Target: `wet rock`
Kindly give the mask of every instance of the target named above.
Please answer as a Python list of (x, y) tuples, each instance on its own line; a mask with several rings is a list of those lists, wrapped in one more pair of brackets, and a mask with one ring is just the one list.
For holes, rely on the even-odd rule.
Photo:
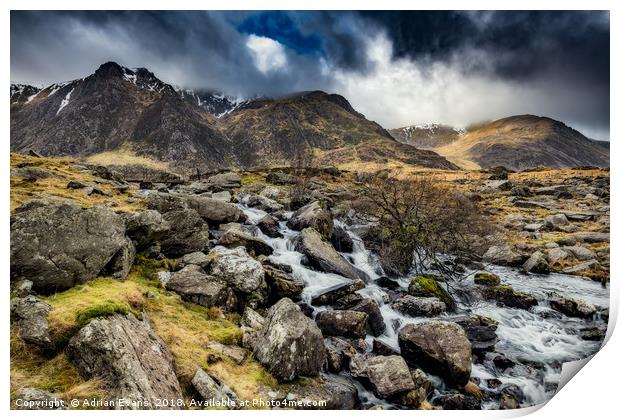
[(420, 316), (430, 317), (438, 315), (447, 310), (445, 303), (438, 298), (434, 297), (417, 297), (408, 295), (404, 295), (392, 303), (392, 307), (396, 310), (402, 313), (413, 317)]
[(320, 383), (313, 382), (293, 385), (284, 400), (299, 402), (301, 400), (304, 404), (303, 409), (349, 410), (356, 408), (359, 403), (358, 391), (354, 384), (345, 378), (336, 376), (324, 376)]
[(225, 282), (235, 291), (247, 294), (251, 294), (260, 302), (266, 301), (267, 287), (265, 281), (265, 273), (262, 265), (257, 261), (249, 256), (243, 247), (239, 247), (232, 249), (217, 246), (207, 255), (210, 260), (208, 271), (209, 274)]
[(67, 409), (68, 404), (57, 395), (37, 388), (23, 388), (17, 392), (12, 401), (19, 401), (21, 402), (14, 407), (18, 410), (63, 410)]
[(498, 368), (502, 370), (504, 370), (515, 366), (516, 363), (514, 361), (502, 354), (499, 354), (493, 358), (493, 364)]
[(146, 401), (154, 408), (169, 408), (165, 406), (156, 407), (161, 399), (174, 400), (183, 398), (179, 383), (174, 372), (174, 359), (164, 344), (147, 325), (132, 316), (114, 315), (106, 318), (94, 319), (77, 333), (70, 341), (65, 352), (74, 364), (81, 376), (85, 378), (97, 378), (107, 391), (110, 399), (125, 399), (133, 401)]
[(300, 231), (304, 230), (307, 228), (312, 228), (318, 232), (321, 235), (327, 238), (330, 238), (333, 230), (333, 222), (331, 212), (323, 207), (319, 201), (315, 201), (302, 207), (293, 213), (293, 214), (287, 222), (287, 226), (292, 229)]
[(368, 315), (368, 332), (375, 336), (379, 336), (385, 332), (386, 326), (378, 304), (372, 299), (366, 298), (347, 308), (352, 311), (363, 312)]
[(263, 266), (265, 273), (265, 280), (269, 289), (270, 302), (274, 303), (278, 301), (282, 298), (287, 297), (294, 301), (299, 300), (304, 287), (304, 285), (289, 274), (274, 267), (267, 265)]
[(363, 338), (366, 334), (368, 317), (367, 313), (348, 310), (326, 310), (318, 313), (316, 317), (316, 324), (324, 335), (333, 336), (340, 336), (354, 338)]
[(170, 231), (170, 225), (163, 217), (160, 213), (155, 210), (143, 210), (145, 211), (130, 213), (125, 216), (126, 235), (133, 240), (138, 250), (141, 250), (155, 242), (157, 242)]
[[(94, 278), (106, 271), (108, 264), (116, 265), (120, 258), (127, 256), (133, 245), (125, 235), (125, 225), (122, 218), (106, 207), (94, 207), (82, 210), (78, 205), (32, 200), (17, 208), (11, 217), (11, 253), (10, 257), (11, 277), (15, 281), (26, 279), (32, 281), (34, 291), (46, 294), (66, 289)], [(115, 271), (109, 274), (117, 274), (121, 279), (126, 270)]]
[(402, 355), (408, 363), (418, 366), (428, 372), (435, 373), (442, 376), (450, 383), (457, 385), (464, 385), (469, 380), (472, 362), (472, 347), (463, 328), (456, 323), (441, 321), (432, 321), (419, 324), (410, 324), (403, 327), (399, 333), (398, 340)]
[(258, 221), (256, 226), (266, 235), (272, 238), (276, 238), (283, 237), (279, 231), (279, 224), (271, 215), (266, 215)]
[(514, 291), (511, 286), (496, 286), (483, 289), (483, 295), (488, 299), (492, 299), (508, 307), (513, 307), (526, 310), (538, 304), (536, 298), (526, 293)]
[(161, 240), (161, 250), (166, 256), (176, 258), (194, 252), (206, 250), (208, 248), (209, 234), (208, 225), (195, 210), (187, 209), (183, 210), (166, 212), (163, 217), (170, 226), (170, 230)]
[(548, 263), (545, 258), (543, 252), (538, 251), (533, 253), (523, 265), (523, 268), (525, 271), (539, 274), (549, 274), (550, 268)]
[(370, 385), (374, 393), (381, 398), (387, 398), (395, 396), (414, 389), (415, 385), (413, 381), (407, 364), (401, 356), (382, 356), (356, 355), (351, 359), (350, 366), (350, 371), (352, 376)]
[(523, 263), (524, 259), (521, 255), (516, 253), (507, 245), (497, 246), (495, 245), (490, 247), (483, 256), (483, 260), (490, 263), (499, 265), (510, 266), (517, 266)]
[(590, 341), (601, 341), (605, 338), (606, 330), (601, 328), (593, 327), (586, 327), (579, 330), (579, 335), (583, 340)]
[(347, 233), (345, 229), (338, 225), (334, 227), (331, 237), (331, 242), (335, 249), (340, 252), (347, 253), (351, 253), (353, 250), (353, 241), (349, 234)]
[(270, 256), (273, 252), (273, 248), (261, 239), (254, 237), (248, 233), (245, 232), (239, 228), (231, 228), (226, 230), (224, 234), (219, 238), (218, 244), (229, 248), (244, 247), (247, 251), (256, 256), (261, 255)]
[(335, 273), (350, 279), (357, 279), (366, 277), (341, 256), (333, 247), (330, 243), (323, 241), (320, 233), (312, 228), (305, 228), (298, 237), (295, 243), (296, 250), (308, 256), (309, 264), (316, 269), (327, 272)]
[(211, 403), (222, 402), (224, 407), (233, 408), (240, 408), (240, 401), (238, 397), (231, 388), (216, 378), (211, 376), (200, 368), (198, 368), (192, 380), (192, 385), (203, 400)]
[(183, 299), (205, 307), (220, 307), (228, 311), (234, 311), (237, 307), (237, 297), (231, 288), (223, 281), (215, 277), (207, 275), (198, 265), (188, 265), (180, 271), (173, 273), (165, 285), (166, 289), (173, 291), (180, 295)]
[(552, 308), (570, 317), (589, 318), (593, 316), (596, 312), (595, 306), (585, 300), (579, 299), (575, 299), (564, 296), (554, 292), (550, 292), (549, 295), (549, 303)]
[(316, 376), (325, 360), (326, 354), (322, 333), (315, 323), (304, 315), (299, 308), (289, 298), (284, 298), (269, 309), (264, 326), (257, 335), (254, 347), (254, 357), (264, 365), (274, 377), (281, 381), (290, 381), (300, 376)]
[(47, 319), (51, 306), (32, 295), (30, 295), (22, 298), (18, 297), (11, 299), (10, 303), (11, 315), (11, 320), (17, 325), (17, 333), (24, 342), (34, 345), (43, 349), (49, 349), (52, 344), (49, 331), (48, 319)]
[(208, 348), (222, 354), (223, 355), (232, 359), (235, 363), (240, 364), (244, 362), (248, 356), (248, 352), (241, 347), (233, 345), (226, 345), (219, 343), (214, 342), (207, 345), (207, 349)]
[(474, 283), (477, 284), (487, 286), (498, 286), (501, 282), (498, 276), (491, 273), (483, 272), (479, 272), (474, 275)]
[(498, 340), (496, 332), (498, 323), (490, 318), (480, 315), (464, 315), (450, 318), (449, 320), (461, 326), (465, 331), (474, 351), (478, 352), (482, 352), (490, 350), (494, 347)]
[(353, 306), (359, 303), (364, 299), (360, 294), (356, 293), (352, 293), (352, 294), (347, 295), (338, 300), (334, 306), (335, 309), (349, 309)]
[(452, 307), (454, 303), (452, 298), (433, 276), (416, 276), (410, 283), (408, 289), (408, 293), (413, 296), (420, 297), (434, 297), (438, 298), (445, 303), (448, 308)]
[(381, 277), (374, 281), (379, 287), (390, 290), (396, 290), (400, 289), (400, 285), (397, 281), (390, 279), (387, 277)]
[(324, 291), (320, 294), (312, 298), (311, 305), (317, 306), (330, 305), (336, 303), (337, 301), (350, 294), (365, 287), (365, 283), (361, 280), (358, 279), (351, 282), (338, 285), (332, 287)]
[(433, 402), (441, 406), (445, 410), (481, 410), (481, 404), (479, 400), (472, 396), (460, 394), (461, 393), (453, 393), (449, 394), (443, 395), (435, 399)]

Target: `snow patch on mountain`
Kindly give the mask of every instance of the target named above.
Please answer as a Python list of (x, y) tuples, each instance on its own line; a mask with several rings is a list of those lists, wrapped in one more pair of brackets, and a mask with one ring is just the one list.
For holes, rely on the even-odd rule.
[(63, 100), (62, 100), (58, 110), (57, 111), (56, 115), (58, 115), (62, 110), (64, 108), (69, 104), (71, 95), (74, 90), (74, 88), (72, 88), (71, 91), (69, 91)]

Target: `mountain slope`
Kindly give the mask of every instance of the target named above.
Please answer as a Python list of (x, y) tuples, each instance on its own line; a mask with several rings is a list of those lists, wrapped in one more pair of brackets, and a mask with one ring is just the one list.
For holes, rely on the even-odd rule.
[(55, 84), (40, 90), (27, 86), (11, 86), (11, 150), (18, 152), (33, 150), (44, 155), (73, 155), (90, 156), (112, 151), (126, 152), (168, 163), (172, 168), (182, 172), (209, 171), (227, 168), (244, 168), (288, 166), (301, 150), (311, 149), (320, 158), (320, 163), (333, 164), (350, 163), (352, 159), (382, 163), (407, 163), (434, 168), (457, 169), (440, 155), (396, 142), (386, 130), (354, 110), (343, 96), (317, 92), (305, 92), (276, 99), (260, 99), (241, 101), (212, 92), (176, 89), (160, 80), (145, 68), (130, 69), (109, 61), (102, 65), (91, 75), (81, 79)]
[(439, 124), (423, 124), (403, 127), (389, 130), (390, 134), (397, 140), (401, 142), (418, 148), (431, 150), (435, 148), (440, 147), (456, 141), (465, 131), (448, 126)]

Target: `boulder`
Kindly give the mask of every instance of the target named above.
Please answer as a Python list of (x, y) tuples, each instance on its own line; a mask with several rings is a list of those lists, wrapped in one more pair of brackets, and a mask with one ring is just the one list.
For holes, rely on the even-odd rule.
[(205, 307), (220, 307), (227, 311), (234, 311), (237, 307), (237, 297), (231, 288), (223, 281), (218, 278), (208, 275), (197, 265), (190, 264), (172, 275), (165, 285), (166, 289), (173, 291), (178, 294), (185, 300), (192, 302)]
[(301, 402), (305, 405), (297, 408), (308, 409), (341, 410), (351, 410), (356, 408), (359, 403), (358, 391), (354, 383), (344, 377), (334, 376), (324, 376), (320, 382), (316, 381), (306, 381), (300, 384), (293, 385), (284, 399), (292, 403), (297, 403)]
[(399, 331), (398, 340), (402, 355), (409, 364), (416, 365), (428, 372), (440, 375), (447, 381), (455, 385), (465, 385), (468, 381), (471, 373), (472, 361), (472, 346), (463, 328), (455, 323), (443, 321), (431, 321), (418, 324), (408, 324)]
[(490, 263), (499, 265), (510, 266), (517, 266), (523, 263), (524, 259), (521, 255), (516, 253), (507, 245), (498, 246), (494, 245), (489, 247), (483, 256), (483, 260)]
[(352, 311), (363, 312), (368, 315), (368, 332), (375, 336), (380, 336), (385, 332), (386, 326), (378, 304), (374, 299), (364, 298), (352, 306), (348, 307), (347, 309)]
[(50, 336), (47, 316), (52, 306), (32, 295), (21, 298), (17, 297), (10, 300), (11, 319), (16, 325), (18, 334), (26, 343), (34, 345), (44, 349), (50, 348), (52, 344)]
[(563, 249), (575, 258), (581, 261), (586, 261), (596, 259), (596, 254), (590, 250), (582, 246), (568, 246), (563, 248)]
[(276, 201), (266, 197), (265, 196), (252, 193), (250, 193), (242, 196), (240, 200), (241, 203), (247, 205), (248, 207), (252, 207), (271, 213), (283, 210), (284, 206)]
[(126, 235), (133, 240), (138, 250), (142, 250), (155, 242), (157, 242), (170, 231), (170, 225), (157, 210), (145, 210), (145, 211), (130, 213), (125, 216)]
[(163, 217), (170, 224), (170, 231), (161, 239), (161, 250), (166, 256), (176, 258), (193, 252), (202, 251), (208, 248), (209, 234), (208, 225), (195, 210), (188, 209), (172, 211), (165, 213)]
[(50, 178), (57, 178), (57, 176), (51, 172), (41, 168), (32, 166), (26, 166), (20, 167), (12, 168), (10, 172), (11, 177), (19, 177), (23, 179), (28, 182), (34, 182), (38, 180)]
[(241, 407), (239, 398), (238, 397), (231, 388), (218, 379), (209, 375), (203, 369), (198, 368), (192, 380), (192, 385), (203, 401), (208, 402), (211, 406), (215, 406), (215, 404), (221, 404), (222, 407), (230, 408), (232, 409)]
[(436, 399), (435, 403), (441, 406), (445, 410), (481, 410), (481, 404), (480, 400), (472, 396), (460, 394), (461, 393), (451, 393), (440, 396)]
[(226, 172), (210, 176), (205, 182), (210, 186), (212, 191), (217, 191), (228, 190), (241, 187), (241, 179), (239, 174), (232, 172)]
[(321, 331), (313, 321), (305, 316), (298, 307), (289, 298), (284, 298), (269, 309), (264, 326), (258, 333), (254, 345), (254, 357), (265, 366), (274, 377), (281, 381), (290, 381), (300, 376), (317, 376), (325, 360), (326, 352)]
[(234, 228), (227, 229), (223, 235), (219, 239), (218, 244), (229, 248), (244, 247), (247, 251), (256, 256), (261, 255), (270, 256), (273, 252), (273, 248), (261, 239), (255, 237), (239, 228), (232, 227)]
[(239, 247), (231, 249), (217, 246), (208, 254), (210, 261), (208, 271), (211, 275), (225, 282), (235, 291), (247, 294), (251, 294), (261, 302), (266, 299), (266, 294), (265, 273), (262, 265), (257, 261), (249, 256), (243, 247)]
[(184, 266), (195, 265), (199, 266), (204, 269), (208, 266), (209, 260), (208, 256), (202, 252), (197, 251), (184, 255), (181, 260), (181, 261)]
[(498, 276), (491, 273), (483, 272), (479, 272), (474, 275), (474, 283), (479, 285), (490, 286), (498, 286), (501, 282)]
[(211, 224), (216, 224), (236, 222), (244, 222), (247, 218), (243, 211), (233, 204), (212, 198), (200, 196), (187, 196), (185, 198), (186, 206), (197, 211), (204, 220)]
[(565, 260), (571, 257), (571, 255), (566, 251), (558, 246), (559, 247), (552, 248), (548, 250), (547, 255), (547, 259), (552, 265)]
[(408, 295), (404, 295), (393, 302), (391, 306), (396, 310), (402, 313), (413, 317), (420, 316), (429, 317), (438, 315), (443, 312), (445, 312), (447, 308), (444, 302), (435, 297), (420, 297)]
[(288, 227), (295, 230), (301, 231), (307, 228), (312, 228), (322, 235), (326, 238), (330, 238), (333, 230), (333, 221), (331, 213), (329, 210), (324, 208), (319, 201), (315, 201), (302, 207), (293, 213), (287, 222)]
[(419, 408), (433, 391), (434, 387), (432, 382), (422, 370), (418, 369), (411, 370), (411, 376), (414, 384), (414, 388), (401, 396), (399, 401), (404, 405), (413, 408)]
[(287, 273), (269, 265), (262, 265), (265, 272), (265, 279), (267, 286), (269, 289), (270, 302), (274, 303), (285, 297), (289, 298), (295, 301), (299, 300), (304, 287), (303, 283), (302, 283)]
[[(115, 274), (122, 279), (133, 261), (121, 261), (131, 255), (132, 243), (125, 235), (125, 225), (122, 218), (106, 207), (94, 207), (82, 210), (78, 205), (32, 200), (17, 208), (11, 218), (10, 264), (11, 277), (14, 281), (26, 279), (32, 281), (32, 290), (46, 294), (66, 289), (94, 278), (103, 273)], [(119, 260), (125, 264), (119, 272), (118, 268)], [(114, 270), (105, 270), (109, 266), (114, 266)]]
[(373, 391), (378, 397), (383, 398), (393, 397), (411, 390), (415, 387), (409, 368), (403, 357), (395, 355), (391, 356), (356, 355), (352, 357), (350, 364), (350, 371), (352, 376), (370, 385)]
[(66, 354), (84, 379), (97, 378), (107, 392), (110, 400), (124, 399), (133, 402), (143, 402), (148, 405), (135, 407), (129, 404), (126, 408), (175, 408), (164, 405), (158, 406), (162, 400), (170, 400), (184, 399), (174, 369), (174, 359), (164, 344), (148, 325), (132, 316), (114, 315), (109, 317), (94, 319), (77, 333), (70, 341), (66, 349)]
[(318, 313), (316, 317), (316, 324), (324, 335), (333, 336), (340, 336), (354, 338), (361, 338), (365, 337), (366, 333), (368, 317), (367, 313), (348, 310), (326, 310)]
[(448, 308), (453, 308), (454, 302), (452, 298), (433, 276), (417, 276), (409, 282), (408, 293), (413, 296), (420, 297), (434, 297), (438, 298), (445, 303)]
[(347, 253), (351, 253), (353, 250), (353, 241), (350, 235), (346, 231), (342, 226), (335, 225), (330, 239), (332, 244), (337, 251)]
[(375, 280), (376, 285), (382, 288), (389, 290), (397, 290), (401, 288), (400, 284), (398, 282), (387, 277), (381, 277)]
[(549, 264), (545, 258), (543, 252), (538, 251), (533, 253), (523, 265), (523, 270), (534, 273), (541, 274), (549, 274), (550, 270)]
[(325, 290), (318, 295), (313, 297), (311, 301), (312, 305), (317, 306), (328, 305), (335, 304), (339, 300), (352, 293), (365, 287), (365, 283), (361, 280), (358, 279), (351, 282), (337, 285), (329, 288)]
[(320, 233), (313, 228), (305, 228), (298, 237), (295, 243), (295, 249), (308, 257), (309, 264), (316, 269), (326, 272), (335, 273), (350, 279), (359, 279), (365, 276), (354, 267), (343, 257), (335, 250), (331, 244), (322, 240)]
[(593, 259), (576, 265), (571, 267), (569, 267), (563, 270), (562, 273), (567, 274), (579, 274), (590, 270), (597, 269), (600, 265), (597, 260)]
[(291, 185), (296, 184), (299, 180), (299, 178), (295, 176), (281, 172), (270, 172), (266, 178), (266, 182), (277, 185)]
[(526, 310), (538, 304), (536, 298), (526, 293), (514, 291), (511, 286), (496, 286), (483, 289), (483, 296), (488, 299), (492, 299), (508, 307), (513, 307)]
[(357, 353), (351, 344), (347, 340), (337, 337), (326, 337), (324, 341), (326, 349), (327, 370), (334, 373), (337, 373), (348, 367), (351, 357)]
[(246, 307), (243, 313), (241, 321), (241, 325), (247, 328), (257, 330), (262, 329), (266, 321), (264, 317), (259, 314), (254, 310), (248, 307)]
[(227, 345), (215, 342), (207, 344), (207, 348), (212, 350), (225, 356), (233, 360), (235, 363), (240, 364), (246, 360), (248, 356), (248, 351), (241, 347), (234, 345)]
[(474, 351), (481, 352), (487, 351), (493, 349), (498, 340), (496, 332), (498, 324), (493, 319), (480, 315), (463, 315), (455, 317), (449, 318), (449, 321), (460, 325), (465, 331)]
[(593, 243), (608, 243), (610, 240), (610, 234), (603, 232), (583, 232), (572, 235), (574, 239), (580, 242)]
[(266, 215), (257, 222), (256, 226), (266, 235), (272, 238), (276, 238), (283, 237), (279, 231), (279, 224), (271, 215)]
[(571, 317), (590, 318), (596, 313), (596, 307), (592, 304), (584, 300), (567, 297), (554, 292), (549, 293), (549, 303), (552, 309)]
[(546, 216), (544, 219), (544, 223), (545, 227), (551, 230), (561, 230), (561, 228), (570, 225), (570, 221), (568, 219), (565, 214), (559, 213), (558, 214)]

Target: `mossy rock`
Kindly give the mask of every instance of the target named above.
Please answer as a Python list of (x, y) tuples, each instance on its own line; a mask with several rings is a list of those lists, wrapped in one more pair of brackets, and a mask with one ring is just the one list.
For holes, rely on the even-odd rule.
[(454, 302), (452, 298), (444, 288), (439, 283), (433, 276), (416, 276), (410, 283), (408, 290), (412, 296), (425, 297), (436, 297), (440, 299), (450, 308), (454, 306)]
[(495, 274), (484, 272), (477, 272), (474, 277), (474, 283), (479, 285), (490, 286), (499, 286), (501, 282), (499, 277)]

